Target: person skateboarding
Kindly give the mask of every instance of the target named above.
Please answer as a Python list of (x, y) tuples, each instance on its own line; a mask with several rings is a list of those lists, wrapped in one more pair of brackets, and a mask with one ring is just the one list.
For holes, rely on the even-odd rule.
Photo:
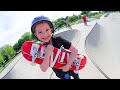
[(44, 73), (49, 67), (49, 62), (50, 56), (53, 51), (54, 47), (61, 49), (61, 46), (65, 48), (63, 49), (67, 49), (71, 51), (70, 59), (68, 63), (66, 65), (59, 69), (52, 68), (52, 69), (55, 73), (58, 78), (63, 79), (71, 79), (71, 75), (74, 79), (80, 79), (79, 76), (79, 74), (71, 70), (68, 69), (70, 68), (72, 64), (75, 59), (76, 55), (77, 55), (78, 51), (72, 44), (72, 43), (66, 40), (59, 36), (60, 37), (55, 37), (54, 34), (54, 27), (52, 23), (48, 17), (44, 16), (37, 16), (39, 17), (35, 17), (32, 21), (31, 28), (31, 33), (32, 31), (33, 35), (37, 36), (35, 37), (44, 44), (42, 45), (46, 45), (45, 54), (44, 60), (43, 61), (40, 66), (40, 68)]
[(82, 19), (84, 23), (84, 25), (87, 25), (87, 20), (85, 15), (82, 15)]

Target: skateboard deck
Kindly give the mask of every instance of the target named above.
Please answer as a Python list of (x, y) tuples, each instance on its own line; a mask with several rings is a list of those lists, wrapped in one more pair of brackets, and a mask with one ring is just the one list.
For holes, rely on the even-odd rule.
[[(45, 48), (47, 47), (42, 44), (38, 44), (34, 42), (30, 41), (25, 41), (22, 45), (21, 49), (23, 57), (27, 60), (31, 62), (32, 65), (33, 63), (33, 65), (37, 63), (37, 64), (41, 64), (43, 62), (45, 54), (44, 49), (45, 51)], [(71, 52), (67, 50), (63, 49), (59, 49), (54, 47), (53, 53), (52, 53), (50, 57), (50, 61), (49, 66), (53, 68), (58, 68), (58, 69), (62, 67), (67, 64), (67, 63), (69, 60)], [(72, 67), (68, 70), (72, 70), (76, 71), (80, 70), (85, 66), (87, 58), (86, 57), (86, 56), (79, 54), (78, 53), (76, 58), (71, 66)]]

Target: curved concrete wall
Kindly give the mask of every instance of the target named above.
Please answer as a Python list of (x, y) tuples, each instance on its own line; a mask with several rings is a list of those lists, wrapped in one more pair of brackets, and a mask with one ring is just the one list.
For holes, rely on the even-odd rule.
[(118, 78), (116, 79), (120, 78), (120, 13), (113, 13), (108, 16), (109, 17), (102, 18), (90, 33), (86, 39), (85, 46), (86, 44), (86, 51), (89, 56), (90, 57), (92, 61), (94, 61), (97, 66), (109, 77), (112, 78)]
[(73, 30), (68, 30), (61, 32), (56, 33), (55, 36), (60, 36), (65, 39), (71, 42), (72, 42), (72, 43), (75, 47), (76, 45), (79, 40), (81, 35), (80, 31), (76, 29), (71, 29)]

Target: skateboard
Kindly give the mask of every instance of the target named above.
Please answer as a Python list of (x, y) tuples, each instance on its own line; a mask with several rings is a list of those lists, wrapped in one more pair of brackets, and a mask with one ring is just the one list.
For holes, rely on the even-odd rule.
[[(43, 62), (45, 54), (44, 49), (45, 51), (46, 46), (42, 45), (44, 44), (39, 44), (35, 42), (31, 41), (25, 41), (22, 45), (21, 50), (23, 57), (27, 60), (31, 62), (31, 65), (35, 65), (37, 64), (35, 63), (40, 64)], [(68, 60), (69, 62), (70, 54), (71, 52), (67, 50), (63, 49), (59, 49), (54, 47), (54, 49), (50, 57), (50, 61), (49, 66), (53, 68), (58, 68), (58, 69), (62, 67), (67, 64)], [(85, 66), (86, 62), (87, 59), (85, 55), (77, 54), (77, 56), (70, 68), (69, 70), (73, 70), (76, 71), (80, 70)]]

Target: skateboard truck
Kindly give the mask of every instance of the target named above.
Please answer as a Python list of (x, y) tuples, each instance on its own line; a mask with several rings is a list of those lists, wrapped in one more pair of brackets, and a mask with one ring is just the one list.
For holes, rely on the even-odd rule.
[(73, 65), (77, 66), (76, 67), (76, 70), (74, 70), (74, 73), (78, 73), (80, 64), (82, 60), (84, 57), (85, 56), (81, 55), (79, 57), (80, 60), (77, 60), (77, 57), (73, 63)]
[(32, 62), (30, 63), (33, 67), (34, 66), (36, 65), (35, 60), (38, 56), (38, 53), (39, 45), (35, 43), (33, 43), (31, 49), (30, 53), (32, 56)]

